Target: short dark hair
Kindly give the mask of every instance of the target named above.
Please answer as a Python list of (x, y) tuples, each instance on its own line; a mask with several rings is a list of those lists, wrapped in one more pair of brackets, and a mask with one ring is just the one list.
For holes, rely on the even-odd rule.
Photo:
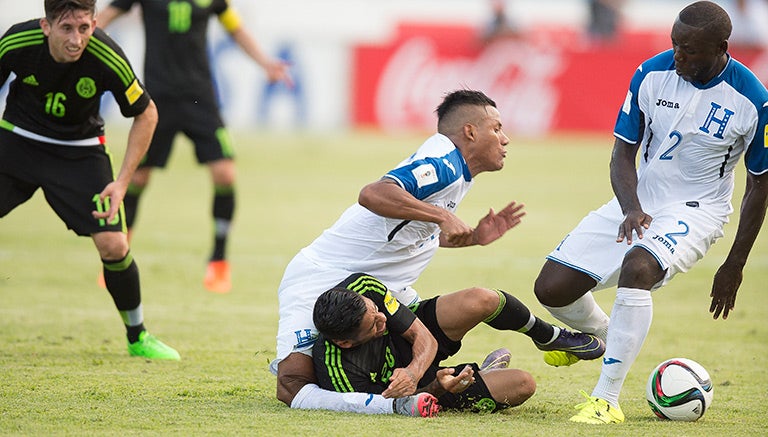
[(496, 103), (482, 92), (473, 90), (461, 89), (446, 94), (443, 100), (436, 109), (437, 117), (438, 115), (438, 122), (443, 119), (446, 115), (456, 108), (463, 105), (486, 106), (496, 107)]
[(315, 303), (313, 311), (313, 320), (316, 328), (326, 338), (334, 340), (350, 340), (354, 339), (367, 308), (364, 299), (356, 292), (340, 287), (335, 287), (321, 294)]
[(458, 132), (464, 123), (481, 121), (475, 118), (482, 113), (474, 108), (484, 111), (488, 105), (496, 108), (496, 103), (482, 92), (466, 89), (462, 89), (446, 94), (441, 104), (435, 109), (438, 117), (437, 130), (440, 133), (449, 136)]
[(732, 24), (728, 13), (720, 6), (710, 1), (698, 1), (685, 7), (679, 14), (679, 19), (683, 24), (704, 30), (713, 37), (721, 41), (727, 40), (730, 36), (732, 31)]
[(96, 0), (44, 0), (44, 7), (46, 19), (51, 22), (60, 18), (66, 14), (82, 10), (87, 11), (94, 15), (96, 10)]

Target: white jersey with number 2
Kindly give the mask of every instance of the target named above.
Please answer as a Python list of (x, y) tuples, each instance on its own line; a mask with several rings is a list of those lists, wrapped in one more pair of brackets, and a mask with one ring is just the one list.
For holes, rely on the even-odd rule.
[[(669, 50), (649, 59), (639, 67), (631, 81), (630, 88), (615, 127), (615, 136), (629, 143), (636, 144), (642, 129), (642, 135), (638, 173), (638, 196), (644, 210), (648, 212), (673, 203), (696, 201), (718, 208), (726, 215), (733, 211), (730, 204), (734, 185), (734, 169), (742, 154), (746, 153), (745, 161), (749, 171), (757, 175), (768, 171), (768, 150), (766, 144), (768, 113), (768, 96), (762, 83), (742, 64), (730, 57), (722, 73), (704, 85), (684, 81), (675, 73), (673, 51)], [(641, 112), (646, 119), (641, 127)]]

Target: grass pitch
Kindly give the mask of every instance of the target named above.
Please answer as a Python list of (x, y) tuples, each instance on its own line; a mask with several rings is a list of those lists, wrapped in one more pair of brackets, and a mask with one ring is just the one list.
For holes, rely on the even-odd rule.
[[(713, 321), (708, 311), (711, 279), (729, 249), (739, 218), (735, 213), (724, 237), (694, 269), (654, 294), (654, 321), (646, 343), (625, 384), (621, 400), (628, 421), (618, 426), (598, 427), (569, 423), (573, 405), (581, 401), (579, 390), (591, 391), (601, 368), (598, 362), (583, 362), (569, 368), (549, 368), (526, 337), (481, 326), (468, 335), (455, 362), (482, 360), (486, 353), (504, 345), (514, 351), (513, 366), (531, 371), (538, 383), (537, 394), (522, 406), (497, 414), (446, 413), (433, 420), (289, 409), (274, 398), (275, 379), (266, 368), (274, 353), (277, 318), (277, 285), (290, 258), (333, 222), (366, 183), (375, 180), (415, 149), (427, 135), (382, 135), (370, 133), (327, 135), (234, 133), (238, 159), (238, 204), (229, 255), (233, 268), (234, 291), (224, 296), (207, 293), (201, 284), (213, 232), (209, 212), (212, 193), (207, 170), (196, 165), (187, 142), (179, 139), (167, 170), (156, 172), (142, 202), (132, 250), (141, 271), (146, 324), (149, 330), (180, 351), (182, 362), (151, 362), (127, 356), (123, 327), (107, 292), (95, 286), (100, 264), (92, 242), (68, 232), (39, 193), (0, 222), (0, 434), (9, 435), (440, 435), (592, 436), (597, 435), (762, 435), (768, 433), (768, 375), (763, 367), (768, 337), (768, 237), (765, 229), (753, 249), (734, 312), (727, 321)], [(423, 298), (476, 285), (502, 288), (522, 299), (538, 316), (552, 320), (532, 295), (532, 285), (545, 256), (582, 216), (609, 199), (608, 162), (612, 139), (607, 135), (593, 138), (560, 136), (543, 140), (513, 139), (503, 171), (481, 175), (459, 209), (459, 216), (472, 225), (491, 207), (499, 209), (513, 199), (527, 204), (525, 222), (491, 246), (440, 251), (416, 286)], [(644, 401), (646, 377), (658, 362), (676, 356), (692, 358), (708, 368), (715, 386), (713, 407), (695, 424), (657, 421)], [(119, 132), (109, 138), (112, 149), (120, 157), (125, 138)], [(598, 301), (609, 312), (615, 290), (598, 292)], [(741, 165), (734, 205), (738, 208), (745, 178)]]

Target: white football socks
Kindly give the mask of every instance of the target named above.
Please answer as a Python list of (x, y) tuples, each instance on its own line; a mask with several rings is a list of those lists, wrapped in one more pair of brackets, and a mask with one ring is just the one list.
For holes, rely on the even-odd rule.
[(599, 380), (591, 395), (605, 400), (615, 407), (619, 406), (618, 399), (625, 379), (641, 348), (650, 328), (653, 310), (651, 294), (649, 290), (621, 287), (617, 289), (616, 296), (610, 319), (605, 352)]
[(140, 325), (143, 321), (143, 311), (142, 306), (140, 303), (135, 309), (127, 311), (119, 311), (119, 313), (123, 322), (126, 326), (135, 326)]
[(606, 339), (609, 321), (609, 318), (596, 302), (591, 292), (588, 292), (574, 302), (563, 307), (551, 307), (543, 305), (550, 313), (554, 317), (568, 326), (579, 331), (592, 334), (604, 340)]
[(366, 414), (393, 414), (393, 399), (388, 399), (379, 394), (357, 393), (358, 392), (346, 393), (340, 393), (323, 389), (315, 384), (306, 384), (296, 395), (291, 404), (291, 408), (302, 409), (316, 409), (351, 412)]

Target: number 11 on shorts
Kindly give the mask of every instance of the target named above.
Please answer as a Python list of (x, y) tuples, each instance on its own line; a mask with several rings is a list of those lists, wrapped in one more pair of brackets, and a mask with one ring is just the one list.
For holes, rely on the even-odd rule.
[[(107, 197), (102, 201), (99, 194), (95, 194), (92, 200), (96, 207), (97, 212), (101, 213), (106, 212), (110, 209), (110, 199), (111, 198)], [(111, 225), (116, 225), (119, 221), (119, 215), (116, 215), (113, 220), (108, 223)], [(105, 219), (99, 219), (99, 225), (104, 226), (107, 224)]]

